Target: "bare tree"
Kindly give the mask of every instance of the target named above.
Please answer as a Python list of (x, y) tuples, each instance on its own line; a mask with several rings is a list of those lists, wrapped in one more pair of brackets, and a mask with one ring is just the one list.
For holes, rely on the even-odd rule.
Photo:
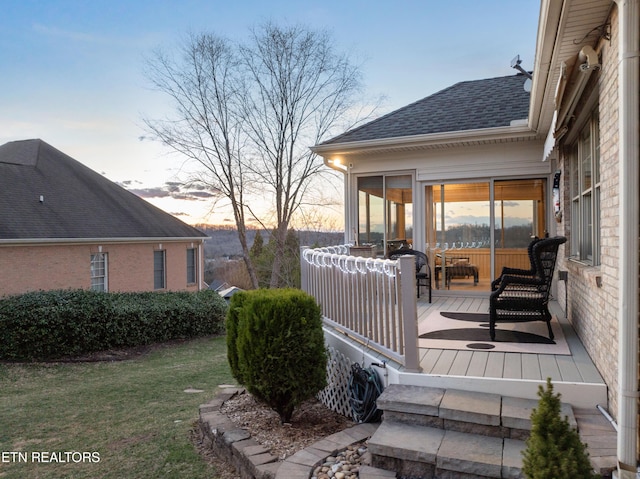
[[(232, 207), (245, 262), (254, 286), (258, 284), (246, 241), (246, 223), (249, 215), (265, 227), (273, 226), (277, 251), (272, 269), (271, 286), (277, 286), (290, 223), (302, 204), (312, 179), (321, 173), (321, 163), (309, 147), (320, 142), (342, 121), (346, 120), (354, 105), (354, 93), (360, 89), (360, 71), (345, 56), (334, 53), (329, 35), (302, 27), (281, 27), (268, 23), (252, 31), (248, 43), (236, 45), (210, 34), (192, 35), (182, 48), (182, 57), (175, 61), (159, 51), (150, 61), (149, 76), (155, 87), (169, 95), (175, 104), (175, 117), (167, 120), (144, 120), (150, 131), (166, 145), (197, 163), (200, 167), (195, 180), (204, 184), (220, 198), (226, 198)], [(272, 218), (268, 218), (251, 204), (251, 193), (257, 191), (271, 202)]]

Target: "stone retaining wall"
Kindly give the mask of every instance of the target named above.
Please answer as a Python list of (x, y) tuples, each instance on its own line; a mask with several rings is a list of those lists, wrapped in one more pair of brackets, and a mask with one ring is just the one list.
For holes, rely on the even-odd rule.
[[(205, 446), (209, 448), (221, 459), (232, 465), (241, 479), (278, 479), (309, 478), (314, 468), (322, 463), (327, 457), (331, 456), (353, 444), (359, 443), (371, 437), (379, 424), (360, 424), (331, 435), (281, 461), (253, 438), (247, 430), (238, 427), (220, 410), (224, 402), (243, 392), (242, 388), (222, 387), (213, 400), (200, 406), (199, 425), (203, 434)], [(368, 477), (382, 477), (377, 469), (369, 468), (371, 473)], [(361, 471), (360, 478), (366, 479), (367, 475)]]

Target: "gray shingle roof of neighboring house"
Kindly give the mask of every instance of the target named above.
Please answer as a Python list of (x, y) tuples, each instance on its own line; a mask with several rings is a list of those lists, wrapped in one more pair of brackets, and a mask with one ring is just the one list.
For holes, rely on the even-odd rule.
[(204, 233), (161, 210), (39, 139), (8, 142), (0, 147), (0, 240), (86, 239), (135, 238), (187, 238), (196, 239), (206, 237)]
[(481, 80), (461, 82), (392, 112), (377, 119), (322, 143), (323, 145), (440, 133), (509, 126), (513, 120), (525, 120), (528, 116), (530, 93), (524, 90), (524, 84), (527, 77), (522, 74)]

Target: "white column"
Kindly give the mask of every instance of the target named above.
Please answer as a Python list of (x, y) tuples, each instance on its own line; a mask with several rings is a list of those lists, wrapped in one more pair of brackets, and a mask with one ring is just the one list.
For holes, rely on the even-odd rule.
[(619, 401), (618, 420), (619, 424), (618, 441), (618, 478), (623, 479), (636, 478), (637, 456), (638, 384), (638, 276), (639, 261), (638, 252), (639, 190), (638, 186), (640, 153), (639, 142), (639, 98), (640, 0), (617, 0), (619, 11), (619, 124), (619, 237), (620, 241), (619, 260), (619, 302), (618, 306), (619, 338)]

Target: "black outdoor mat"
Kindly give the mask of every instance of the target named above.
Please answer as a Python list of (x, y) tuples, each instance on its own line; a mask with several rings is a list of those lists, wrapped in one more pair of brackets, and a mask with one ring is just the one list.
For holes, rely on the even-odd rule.
[(457, 312), (440, 312), (440, 315), (447, 318), (457, 320), (475, 322), (489, 322), (489, 313), (479, 313)]
[[(470, 328), (457, 328), (455, 329), (448, 329), (433, 331), (418, 336), (423, 339), (437, 339), (471, 342), (486, 342), (490, 341), (488, 329)], [(531, 333), (511, 330), (504, 330), (496, 329), (496, 342), (524, 343), (525, 344), (556, 344), (554, 341), (546, 337)], [(477, 349), (487, 349), (489, 348), (483, 347)], [(466, 347), (472, 347), (470, 344)]]
[(489, 312), (471, 312), (433, 311), (418, 324), (419, 347), (429, 349), (469, 350), (474, 351), (491, 351), (517, 353), (567, 355), (571, 353), (562, 330), (555, 317), (551, 320), (555, 336), (554, 340), (549, 339), (547, 325), (544, 321), (532, 320), (527, 318), (515, 317), (513, 321), (499, 321), (496, 327), (496, 340), (491, 342), (489, 330)]

